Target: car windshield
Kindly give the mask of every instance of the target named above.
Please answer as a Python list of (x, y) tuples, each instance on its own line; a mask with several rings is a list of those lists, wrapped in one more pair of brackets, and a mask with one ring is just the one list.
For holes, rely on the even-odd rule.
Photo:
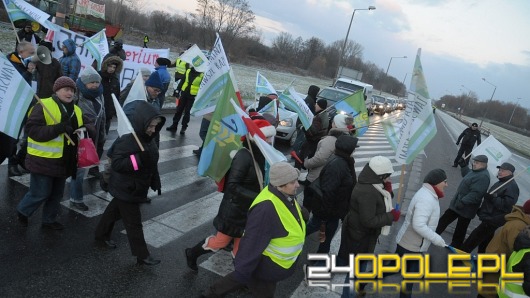
[[(330, 89), (326, 88), (321, 90), (317, 97), (326, 99), (326, 100), (334, 102), (337, 102), (343, 99), (349, 95), (349, 94), (350, 93), (335, 89)], [(328, 105), (330, 104), (328, 101)]]
[(340, 81), (340, 80), (336, 82), (335, 85), (336, 88), (345, 89), (350, 91), (355, 92), (359, 90), (363, 90), (364, 88), (363, 86), (359, 86), (352, 83)]
[(374, 102), (381, 103), (385, 103), (386, 99), (384, 97), (376, 95), (372, 95), (372, 97), (374, 101)]

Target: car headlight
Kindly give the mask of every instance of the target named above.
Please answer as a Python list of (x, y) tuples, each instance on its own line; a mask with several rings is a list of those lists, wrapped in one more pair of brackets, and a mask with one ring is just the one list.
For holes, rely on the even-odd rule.
[(288, 127), (292, 127), (293, 125), (293, 120), (291, 119), (284, 119), (279, 122), (280, 127), (281, 126)]
[(348, 114), (344, 111), (337, 111), (338, 114), (342, 114), (345, 115)]
[(384, 106), (383, 105), (379, 105), (379, 108), (383, 108)]

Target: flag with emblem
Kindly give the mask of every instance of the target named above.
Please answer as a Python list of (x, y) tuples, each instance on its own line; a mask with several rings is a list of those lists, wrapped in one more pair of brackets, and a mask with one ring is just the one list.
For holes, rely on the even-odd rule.
[(304, 100), (295, 90), (291, 83), (285, 90), (279, 94), (279, 98), (280, 102), (284, 104), (286, 108), (297, 113), (300, 120), (305, 129), (309, 129), (312, 123), (314, 115), (313, 114), (307, 105)]
[(341, 113), (351, 115), (354, 120), (354, 125), (357, 129), (356, 130), (356, 136), (362, 136), (367, 130), (370, 123), (367, 109), (365, 104), (364, 95), (361, 89), (335, 104), (337, 114)]
[(105, 31), (107, 30), (104, 28), (96, 34), (87, 39), (83, 44), (97, 62), (97, 71), (101, 71), (102, 62), (104, 57), (109, 53), (109, 50)]
[(209, 65), (209, 61), (207, 57), (206, 56), (196, 44), (192, 46), (183, 53), (181, 54), (179, 58), (184, 61), (188, 63), (195, 68), (196, 71), (200, 72), (204, 72), (208, 69)]

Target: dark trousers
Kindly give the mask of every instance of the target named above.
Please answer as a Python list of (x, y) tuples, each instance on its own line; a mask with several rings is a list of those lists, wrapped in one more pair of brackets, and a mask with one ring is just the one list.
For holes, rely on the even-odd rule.
[(497, 227), (484, 222), (482, 222), (479, 226), (473, 230), (469, 237), (463, 242), (462, 250), (469, 253), (478, 246), (478, 253), (485, 253), (486, 248), (493, 237)]
[[(333, 238), (338, 228), (339, 222), (339, 218), (330, 218), (326, 221), (325, 236), (325, 241), (320, 244), (318, 249), (316, 253), (322, 253), (327, 254), (330, 250), (330, 245)], [(313, 234), (315, 232), (319, 231), (323, 220), (314, 214), (313, 214), (306, 226), (306, 236)]]
[(110, 240), (112, 232), (115, 222), (121, 219), (123, 220), (125, 228), (131, 249), (132, 255), (144, 260), (150, 255), (144, 238), (140, 208), (138, 203), (128, 203), (116, 198), (113, 198), (105, 210), (95, 230), (95, 238), (98, 240)]
[(454, 211), (448, 208), (440, 218), (436, 229), (436, 233), (440, 235), (447, 227), (450, 224), (455, 220), (458, 219), (457, 224), (452, 239), (451, 246), (455, 247), (460, 249), (464, 241), (467, 230), (471, 219), (463, 217), (459, 215)]
[(459, 162), (460, 158), (463, 158), (467, 156), (466, 160), (466, 163), (469, 163), (470, 156), (467, 155), (469, 155), (470, 154), (473, 148), (473, 146), (469, 147), (467, 146), (461, 145), (459, 149), (456, 157), (454, 161), (454, 165), (458, 165), (458, 160)]
[(202, 142), (201, 146), (199, 148), (199, 154), (202, 153), (203, 146), (207, 135), (208, 129), (211, 121), (203, 117), (202, 119), (200, 128), (199, 133), (200, 139), (201, 137)]
[(190, 120), (190, 112), (194, 102), (195, 98), (195, 96), (193, 96), (186, 92), (182, 92), (176, 112), (173, 118), (173, 124), (171, 125), (177, 126), (182, 116), (182, 129), (186, 129)]
[[(216, 281), (204, 294), (203, 292), (203, 297), (213, 298), (214, 297), (222, 297), (227, 294), (242, 288), (245, 286), (237, 281), (234, 277), (234, 273), (232, 272)], [(276, 282), (259, 280), (254, 278), (252, 278), (250, 282), (246, 285), (252, 294), (252, 297), (259, 298), (273, 298), (276, 288)]]
[[(406, 265), (407, 267), (407, 272), (410, 273), (415, 273), (419, 272), (420, 266), (419, 262), (417, 260), (413, 260), (411, 261), (407, 261)], [(412, 296), (412, 288), (413, 290), (414, 283), (406, 283), (406, 285), (405, 289), (401, 289), (400, 296), (400, 298), (408, 298)], [(417, 252), (410, 251), (402, 247), (398, 244), (396, 248), (396, 253), (400, 256), (411, 253), (416, 254)]]

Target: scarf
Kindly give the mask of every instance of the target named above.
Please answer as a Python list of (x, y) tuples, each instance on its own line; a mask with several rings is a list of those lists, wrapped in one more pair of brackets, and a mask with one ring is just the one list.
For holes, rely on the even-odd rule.
[(81, 79), (76, 80), (76, 85), (79, 91), (86, 99), (93, 100), (97, 97), (103, 94), (103, 87), (101, 83), (98, 88), (99, 89), (88, 89), (85, 84), (81, 81)]
[[(382, 184), (371, 184), (383, 195), (385, 204), (386, 212), (390, 212), (392, 209), (392, 199), (391, 194), (387, 191), (383, 189)], [(383, 226), (381, 230), (381, 235), (389, 235), (391, 226)]]

